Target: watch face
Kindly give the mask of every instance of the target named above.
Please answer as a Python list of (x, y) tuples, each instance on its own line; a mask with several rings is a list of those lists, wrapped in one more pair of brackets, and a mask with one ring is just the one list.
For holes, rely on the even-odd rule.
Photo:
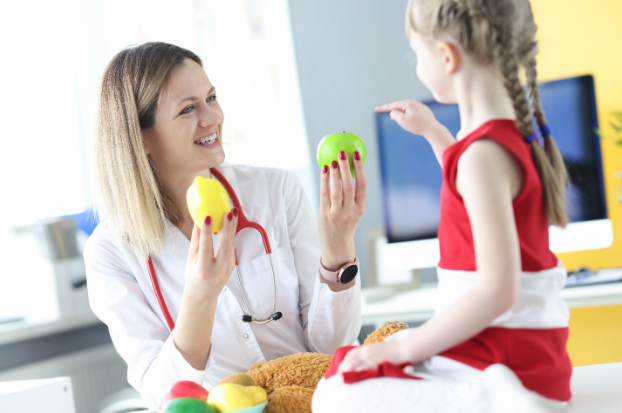
[(341, 275), (340, 280), (341, 283), (346, 284), (353, 280), (357, 274), (358, 272), (358, 266), (356, 265), (351, 265), (346, 268)]

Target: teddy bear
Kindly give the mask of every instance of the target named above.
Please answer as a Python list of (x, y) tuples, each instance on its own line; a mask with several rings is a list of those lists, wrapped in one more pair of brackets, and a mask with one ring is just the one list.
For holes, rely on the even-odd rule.
[[(268, 403), (264, 411), (266, 413), (311, 413), (311, 401), (315, 388), (330, 366), (333, 355), (315, 353), (298, 353), (254, 365), (245, 373), (240, 373), (232, 375), (223, 380), (218, 384), (226, 382), (263, 387), (268, 393)], [(409, 328), (406, 323), (391, 320), (367, 336), (363, 345), (379, 342), (394, 333)]]

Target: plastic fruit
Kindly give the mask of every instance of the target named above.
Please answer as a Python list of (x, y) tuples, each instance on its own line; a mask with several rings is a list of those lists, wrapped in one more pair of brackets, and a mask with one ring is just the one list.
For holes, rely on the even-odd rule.
[(217, 413), (215, 409), (204, 401), (193, 398), (177, 398), (169, 401), (159, 413)]
[(355, 134), (343, 132), (343, 133), (330, 134), (326, 136), (319, 142), (317, 152), (318, 165), (321, 169), (325, 165), (330, 166), (333, 161), (339, 161), (338, 157), (340, 152), (343, 151), (348, 155), (352, 177), (355, 176), (354, 170), (353, 157), (354, 152), (358, 151), (362, 158), (363, 164), (366, 161), (367, 153), (365, 145), (362, 139)]
[(179, 381), (174, 383), (161, 400), (160, 407), (164, 406), (167, 402), (173, 399), (182, 398), (192, 398), (200, 400), (206, 402), (209, 392), (205, 388), (198, 384), (194, 382), (190, 381)]
[(221, 183), (214, 179), (205, 178), (201, 176), (197, 176), (187, 191), (187, 200), (189, 211), (196, 226), (201, 227), (206, 216), (210, 216), (212, 220), (212, 233), (218, 233), (221, 229), (223, 218), (231, 209), (228, 195)]
[(263, 388), (255, 386), (243, 386), (232, 383), (223, 383), (213, 388), (209, 394), (207, 402), (220, 413), (234, 412), (239, 410), (246, 409), (259, 404), (264, 403), (267, 399), (267, 393)]
[(217, 385), (219, 385), (225, 383), (231, 383), (238, 384), (244, 386), (254, 386), (254, 382), (252, 378), (246, 374), (242, 373), (238, 373), (229, 376), (226, 378), (220, 381)]

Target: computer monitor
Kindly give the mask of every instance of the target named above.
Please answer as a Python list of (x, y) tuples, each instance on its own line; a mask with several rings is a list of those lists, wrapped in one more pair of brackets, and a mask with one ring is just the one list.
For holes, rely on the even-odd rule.
[[(594, 133), (598, 125), (593, 77), (588, 75), (547, 82), (540, 85), (541, 101), (550, 127), (568, 168), (571, 182), (567, 189), (567, 210), (571, 223), (563, 230), (552, 226), (550, 230), (550, 246), (555, 253), (604, 248), (610, 246), (614, 240), (611, 222), (607, 217), (599, 137)], [(383, 261), (389, 269), (400, 270), (436, 266), (440, 258), (436, 236), (440, 217), (440, 191), (442, 180), (441, 169), (428, 142), (422, 137), (413, 135), (405, 131), (385, 113), (377, 113), (377, 134), (381, 173), (385, 228), (388, 243), (383, 249)], [(460, 128), (460, 120), (457, 105), (446, 105), (433, 101), (426, 103), (432, 110), (438, 121), (447, 127), (454, 137)]]

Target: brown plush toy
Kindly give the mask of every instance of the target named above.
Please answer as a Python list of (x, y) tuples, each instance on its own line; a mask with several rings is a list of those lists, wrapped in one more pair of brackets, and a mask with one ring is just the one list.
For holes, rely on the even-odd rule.
[[(311, 413), (311, 401), (315, 388), (328, 369), (332, 359), (332, 355), (316, 353), (297, 353), (292, 355), (253, 365), (246, 374), (241, 373), (229, 376), (218, 384), (228, 382), (244, 385), (253, 385), (261, 387), (268, 391), (268, 403), (264, 413)], [(367, 337), (363, 345), (382, 341), (387, 337), (396, 332), (408, 328), (407, 323), (394, 321), (386, 323)]]

